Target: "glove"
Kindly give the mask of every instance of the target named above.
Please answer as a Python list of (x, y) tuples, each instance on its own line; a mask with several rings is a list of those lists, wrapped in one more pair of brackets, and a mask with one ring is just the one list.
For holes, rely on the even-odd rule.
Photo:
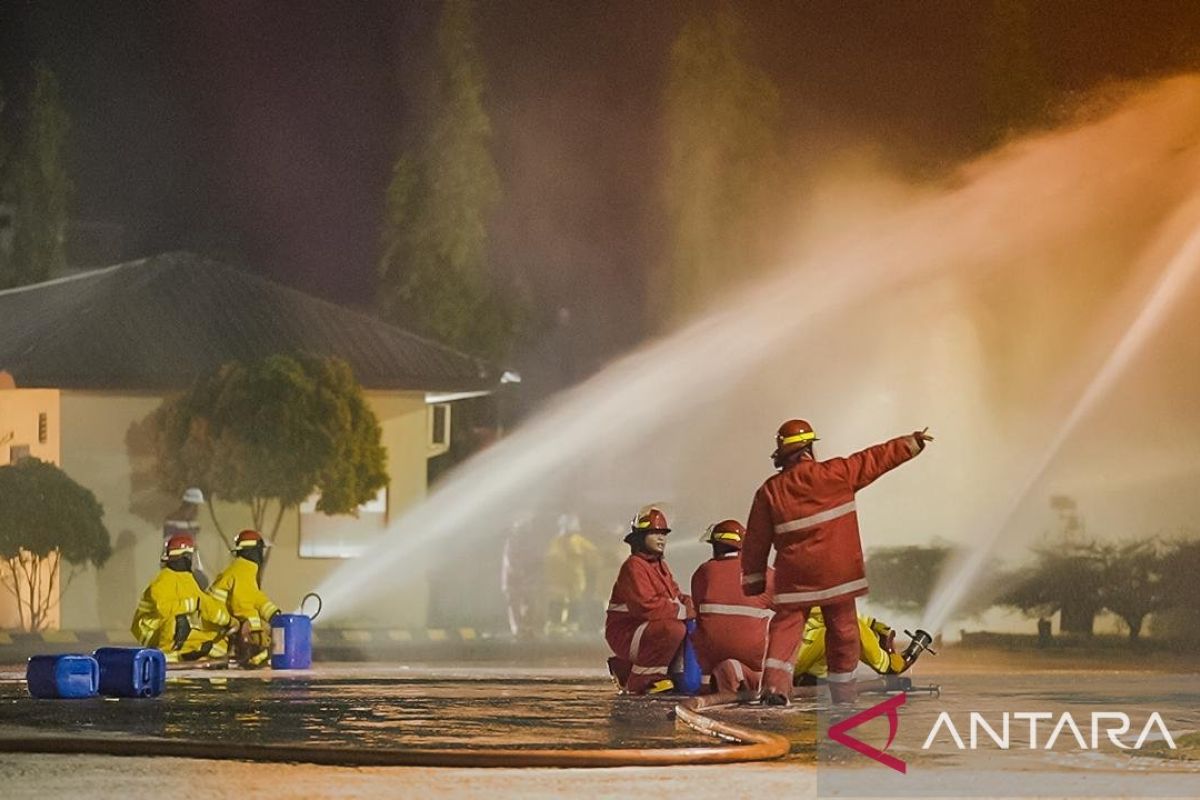
[(191, 629), (187, 614), (181, 614), (175, 616), (175, 627), (172, 645), (172, 650), (179, 650), (186, 641), (190, 633)]
[(676, 619), (681, 620), (687, 620), (687, 606), (681, 601), (677, 599), (674, 602), (676, 606)]
[(876, 631), (881, 648), (886, 652), (890, 654), (896, 652), (894, 647), (895, 631), (889, 628)]

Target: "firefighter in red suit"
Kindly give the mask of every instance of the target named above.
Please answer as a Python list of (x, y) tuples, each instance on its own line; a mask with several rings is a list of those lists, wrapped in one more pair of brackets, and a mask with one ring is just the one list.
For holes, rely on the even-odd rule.
[(806, 420), (789, 420), (779, 427), (773, 461), (779, 472), (760, 486), (751, 506), (742, 558), (742, 588), (747, 597), (765, 591), (767, 559), (773, 545), (776, 551), (773, 608), (761, 698), (765, 704), (785, 705), (790, 701), (793, 666), (809, 608), (820, 607), (825, 618), (828, 676), (831, 698), (836, 704), (852, 703), (856, 695), (853, 674), (858, 659), (859, 639), (855, 598), (868, 592), (855, 506), (855, 494), (888, 471), (916, 456), (932, 438), (923, 430), (876, 445), (845, 458), (816, 461), (811, 445), (818, 439)]
[(766, 649), (768, 624), (771, 617), (770, 596), (773, 586), (773, 570), (767, 569), (765, 593), (750, 597), (743, 595), (741, 585), (741, 552), (746, 530), (737, 520), (725, 520), (709, 527), (703, 540), (711, 544), (714, 557), (700, 565), (691, 578), (692, 597), (697, 611), (697, 625), (692, 641), (702, 672), (711, 675), (718, 691), (735, 692), (743, 699), (749, 700), (758, 695)]
[(663, 557), (669, 527), (665, 516), (659, 508), (649, 507), (638, 514), (625, 538), (631, 549), (631, 554), (622, 565), (611, 593), (605, 626), (605, 636), (615, 656), (609, 659), (610, 670), (621, 686), (631, 694), (657, 693), (674, 689), (673, 683), (668, 677), (668, 669), (686, 634), (685, 620), (695, 616), (691, 599), (682, 593)]

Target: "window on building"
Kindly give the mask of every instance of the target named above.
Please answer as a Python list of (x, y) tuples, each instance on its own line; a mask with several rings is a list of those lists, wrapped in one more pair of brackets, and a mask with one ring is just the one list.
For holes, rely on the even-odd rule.
[(320, 495), (313, 495), (300, 505), (299, 556), (303, 558), (352, 558), (362, 555), (370, 541), (385, 530), (387, 521), (387, 487), (379, 490), (375, 498), (359, 506), (355, 515), (327, 515), (317, 510), (316, 505)]
[(43, 412), (38, 415), (38, 439), (39, 443), (43, 444), (47, 442), (48, 434), (48, 418), (47, 413)]
[(436, 455), (446, 452), (450, 447), (451, 409), (449, 403), (436, 403), (428, 406), (428, 413), (429, 451), (430, 455)]
[(22, 459), (30, 456), (30, 445), (12, 445), (9, 449), (9, 464), (15, 464)]

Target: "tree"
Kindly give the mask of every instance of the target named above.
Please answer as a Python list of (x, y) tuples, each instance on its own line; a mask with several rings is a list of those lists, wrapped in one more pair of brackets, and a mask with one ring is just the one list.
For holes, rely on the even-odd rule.
[(215, 500), (249, 504), (255, 528), (266, 531), (267, 512), (274, 505), (276, 513), (269, 535), (275, 537), (285, 512), (319, 491), (317, 509), (329, 515), (351, 513), (387, 484), (386, 459), (379, 425), (348, 365), (340, 360), (304, 355), (274, 355), (253, 363), (230, 362), (197, 382), (186, 394), (168, 400), (153, 414), (154, 444), (160, 488), (174, 495), (191, 485), (203, 488), (218, 532), (229, 542), (212, 510)]
[(1170, 602), (1164, 581), (1166, 550), (1157, 539), (1145, 539), (1116, 544), (1107, 544), (1100, 548), (1103, 567), (1101, 582), (1101, 600), (1105, 608), (1120, 617), (1128, 626), (1130, 641), (1136, 641), (1139, 637), (1145, 618), (1150, 614), (1166, 607)]
[(1169, 604), (1200, 614), (1200, 593), (1196, 589), (1197, 576), (1200, 575), (1200, 538), (1181, 538), (1169, 544), (1162, 563), (1163, 593)]
[(982, 50), (982, 94), (984, 114), (981, 129), (981, 143), (985, 146), (992, 146), (1013, 132), (1028, 127), (1046, 117), (1050, 91), (1033, 36), (1030, 5), (1028, 0), (993, 0), (984, 15), (984, 46)]
[(1182, 537), (1168, 543), (1162, 566), (1162, 590), (1166, 605), (1165, 613), (1156, 614), (1154, 618), (1156, 632), (1173, 638), (1195, 640), (1196, 632), (1200, 627), (1200, 592), (1196, 592), (1196, 576), (1200, 574), (1200, 539)]
[(446, 0), (439, 23), (436, 41), (436, 63), (430, 88), (430, 126), (419, 145), (405, 149), (395, 163), (386, 196), (386, 212), (381, 239), (379, 306), (385, 318), (468, 352), (493, 359), (506, 355), (520, 320), (515, 306), (500, 299), (487, 265), (488, 222), (501, 197), (500, 180), (488, 147), (493, 131), (483, 103), (485, 69), (477, 48), (472, 0)]
[[(902, 613), (920, 614), (926, 609), (933, 591), (953, 552), (951, 546), (935, 543), (928, 546), (902, 546), (874, 549), (870, 551), (866, 566), (870, 589), (870, 599), (878, 604)], [(961, 610), (969, 616), (982, 612), (991, 606), (991, 593), (988, 585), (980, 585), (965, 602)], [(987, 570), (988, 574), (995, 575), (995, 568)]]
[[(668, 157), (664, 178), (665, 209), (669, 222), (669, 255), (652, 282), (653, 295), (666, 301), (673, 317), (692, 311), (740, 278), (760, 272), (766, 253), (760, 245), (764, 217), (779, 203), (779, 92), (770, 78), (745, 60), (741, 23), (731, 6), (715, 11), (699, 8), (691, 14), (672, 46), (664, 100)], [(661, 324), (663, 302), (654, 303), (655, 324)]]
[(1062, 631), (1092, 635), (1095, 615), (1104, 607), (1103, 585), (1105, 578), (1106, 563), (1103, 550), (1092, 541), (1066, 543), (1034, 549), (1038, 561), (1014, 574), (1009, 589), (997, 599), (1000, 604), (1017, 608), (1028, 613), (1046, 616), (1062, 611), (1060, 626)]
[[(4, 84), (0, 81), (0, 212), (4, 209), (11, 197), (11, 189), (9, 171), (9, 141), (6, 135), (4, 114), (5, 108)], [(0, 288), (6, 286), (7, 277), (9, 273), (10, 253), (10, 240), (11, 232), (8, 228), (8, 218), (5, 214), (4, 224), (0, 225)]]
[[(31, 631), (41, 630), (47, 623), (49, 614), (58, 603), (60, 594), (87, 563), (100, 567), (111, 554), (110, 536), (102, 521), (103, 509), (92, 492), (78, 484), (55, 465), (27, 456), (13, 465), (0, 467), (0, 582), (15, 596), (22, 628)], [(63, 560), (74, 567), (63, 581), (59, 579)]]
[(66, 167), (66, 145), (70, 124), (62, 102), (57, 77), (46, 67), (40, 64), (35, 70), (35, 80), (27, 122), (11, 167), (15, 210), (12, 252), (6, 270), (0, 274), (0, 288), (36, 283), (62, 271), (66, 265), (65, 238), (69, 202), (73, 189)]

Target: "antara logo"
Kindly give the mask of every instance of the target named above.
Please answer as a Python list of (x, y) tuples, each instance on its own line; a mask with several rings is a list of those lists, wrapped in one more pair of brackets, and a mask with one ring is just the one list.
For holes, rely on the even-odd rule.
[[(1041, 749), (1051, 750), (1066, 731), (1074, 738), (1079, 750), (1099, 749), (1102, 729), (1107, 740), (1120, 749), (1141, 749), (1156, 728), (1170, 749), (1176, 749), (1175, 741), (1158, 712), (1151, 713), (1133, 745), (1126, 744), (1119, 738), (1131, 730), (1131, 718), (1123, 712), (1090, 712), (1090, 741), (1084, 734), (1072, 715), (1065, 711), (1058, 718)], [(928, 750), (943, 730), (953, 741), (958, 749), (978, 750), (981, 730), (998, 749), (1011, 749), (1010, 720), (1028, 721), (1028, 749), (1039, 749), (1038, 723), (1055, 719), (1051, 712), (1004, 712), (997, 727), (992, 727), (980, 712), (969, 712), (969, 745), (965, 742), (949, 713), (942, 711), (921, 748)]]
[[(847, 747), (869, 757), (894, 770), (906, 774), (907, 767), (904, 761), (884, 752), (892, 743), (898, 731), (899, 721), (898, 708), (905, 704), (907, 695), (901, 692), (885, 701), (830, 726), (827, 732), (830, 738)], [(847, 731), (885, 713), (889, 723), (889, 736), (882, 750), (874, 747), (848, 734)]]
[[(906, 703), (906, 695), (902, 693), (829, 726), (828, 734), (831, 739), (900, 773), (907, 774), (906, 762), (885, 752), (895, 739), (899, 726), (898, 708)], [(1131, 732), (1132, 720), (1123, 712), (1090, 712), (1089, 739), (1069, 712), (1062, 712), (1040, 748), (1050, 751), (1067, 731), (1081, 750), (1097, 750), (1102, 742), (1101, 733), (1107, 741), (1121, 749), (1141, 749), (1155, 731), (1170, 749), (1178, 749), (1173, 737), (1158, 711), (1150, 714), (1133, 744), (1128, 744), (1120, 738)], [(1012, 720), (1028, 721), (1029, 749), (1039, 749), (1039, 723), (1056, 719), (1052, 712), (1004, 712), (995, 728), (980, 712), (968, 712), (969, 745), (964, 739), (949, 712), (943, 711), (938, 716), (922, 746), (923, 750), (929, 750), (941, 734), (947, 735), (959, 750), (979, 749), (982, 731), (995, 747), (1009, 750), (1012, 745)], [(848, 731), (880, 715), (887, 715), (890, 735), (881, 750), (850, 735)]]

